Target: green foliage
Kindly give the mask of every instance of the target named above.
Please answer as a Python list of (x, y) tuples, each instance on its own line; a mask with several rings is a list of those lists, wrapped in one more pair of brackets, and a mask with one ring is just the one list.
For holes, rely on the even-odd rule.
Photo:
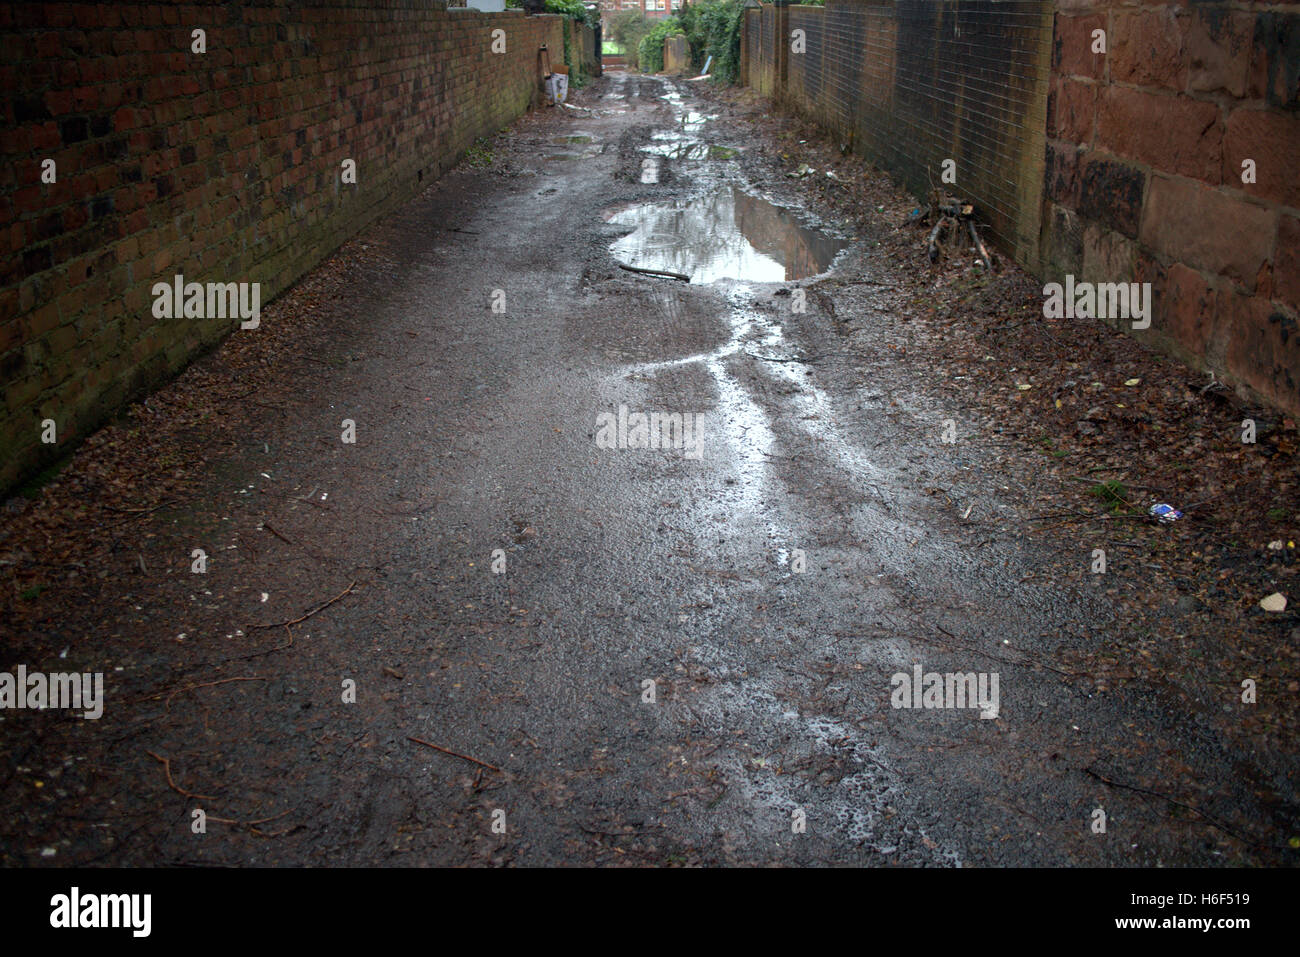
[(700, 70), (710, 54), (715, 59), (709, 73), (716, 81), (730, 84), (738, 81), (740, 58), (740, 43), (744, 14), (743, 0), (701, 0), (683, 6), (680, 19), (691, 50), (692, 64)]
[(586, 85), (588, 78), (581, 62), (575, 62), (574, 49), (580, 45), (575, 36), (573, 23), (594, 27), (599, 21), (577, 0), (546, 0), (545, 11), (563, 15), (566, 19), (562, 22), (563, 44), (563, 62), (569, 69), (569, 86), (573, 89), (579, 89)]
[(480, 138), (467, 149), (465, 155), (466, 162), (470, 167), (481, 169), (490, 167), (493, 161), (493, 153), (490, 142), (485, 138)]
[(1128, 502), (1129, 490), (1123, 483), (1116, 480), (1107, 480), (1092, 487), (1089, 491), (1092, 496), (1099, 499), (1111, 512), (1122, 513), (1133, 510)]
[(629, 66), (635, 66), (636, 53), (640, 41), (650, 29), (652, 25), (640, 11), (626, 11), (616, 15), (605, 22), (603, 35), (623, 49), (629, 58)]
[(580, 0), (545, 0), (544, 9), (547, 13), (560, 14), (581, 24), (595, 28), (599, 21), (598, 14), (594, 14), (586, 8)]
[(659, 20), (641, 40), (638, 46), (638, 67), (644, 73), (658, 73), (664, 69), (663, 48), (664, 41), (670, 36), (685, 35), (679, 17), (671, 16)]

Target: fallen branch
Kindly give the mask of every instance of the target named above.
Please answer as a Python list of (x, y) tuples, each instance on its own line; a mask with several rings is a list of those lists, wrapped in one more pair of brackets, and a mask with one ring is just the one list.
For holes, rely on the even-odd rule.
[(496, 766), (467, 755), (459, 753), (413, 736), (408, 736), (408, 740), (412, 741), (449, 755), (457, 757), (489, 769), (500, 772), (502, 769)]
[(993, 273), (993, 264), (992, 259), (985, 245), (977, 232), (973, 218), (967, 220), (968, 229), (976, 249), (989, 273)]
[(298, 618), (282, 622), (263, 624), (249, 624), (249, 629), (266, 629), (280, 627), (288, 628), (302, 622), (328, 607), (352, 592), (358, 582), (353, 581), (343, 592), (308, 612)]
[(630, 272), (646, 275), (677, 279), (677, 280), (689, 283), (690, 277), (686, 275), (669, 271), (648, 269), (639, 267), (635, 267), (619, 263), (619, 268)]
[(938, 261), (940, 253), (940, 247), (938, 238), (940, 233), (950, 221), (949, 217), (945, 215), (939, 218), (930, 233), (927, 241), (929, 262), (934, 263)]

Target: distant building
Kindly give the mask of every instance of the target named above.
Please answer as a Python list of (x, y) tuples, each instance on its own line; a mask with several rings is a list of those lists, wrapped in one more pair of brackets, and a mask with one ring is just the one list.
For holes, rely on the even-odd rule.
[(647, 18), (662, 18), (680, 10), (682, 0), (600, 0), (600, 7), (603, 18), (607, 19), (619, 13), (630, 11), (642, 11)]

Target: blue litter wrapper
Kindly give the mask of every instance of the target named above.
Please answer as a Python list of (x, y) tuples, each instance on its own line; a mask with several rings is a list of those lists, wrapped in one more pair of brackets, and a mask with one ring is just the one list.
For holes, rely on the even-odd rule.
[(1164, 503), (1160, 503), (1152, 506), (1149, 510), (1150, 515), (1157, 518), (1161, 523), (1171, 523), (1182, 517), (1183, 513), (1172, 506)]

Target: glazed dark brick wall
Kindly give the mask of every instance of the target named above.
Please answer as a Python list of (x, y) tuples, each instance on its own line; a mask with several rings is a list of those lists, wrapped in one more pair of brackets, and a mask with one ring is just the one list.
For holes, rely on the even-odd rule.
[[(764, 24), (763, 42), (771, 51), (754, 51), (750, 35), (751, 85), (838, 134), (844, 142), (889, 172), (919, 197), (928, 193), (930, 177), (938, 185), (943, 160), (955, 160), (957, 183), (946, 188), (976, 202), (995, 242), (1022, 262), (1034, 263), (1037, 257), (1052, 22), (1052, 3), (1033, 0), (828, 0), (825, 7), (799, 6), (764, 8), (763, 15), (784, 23)], [(801, 29), (805, 52), (791, 51), (791, 37)], [(750, 32), (759, 18), (751, 13), (745, 24)]]

